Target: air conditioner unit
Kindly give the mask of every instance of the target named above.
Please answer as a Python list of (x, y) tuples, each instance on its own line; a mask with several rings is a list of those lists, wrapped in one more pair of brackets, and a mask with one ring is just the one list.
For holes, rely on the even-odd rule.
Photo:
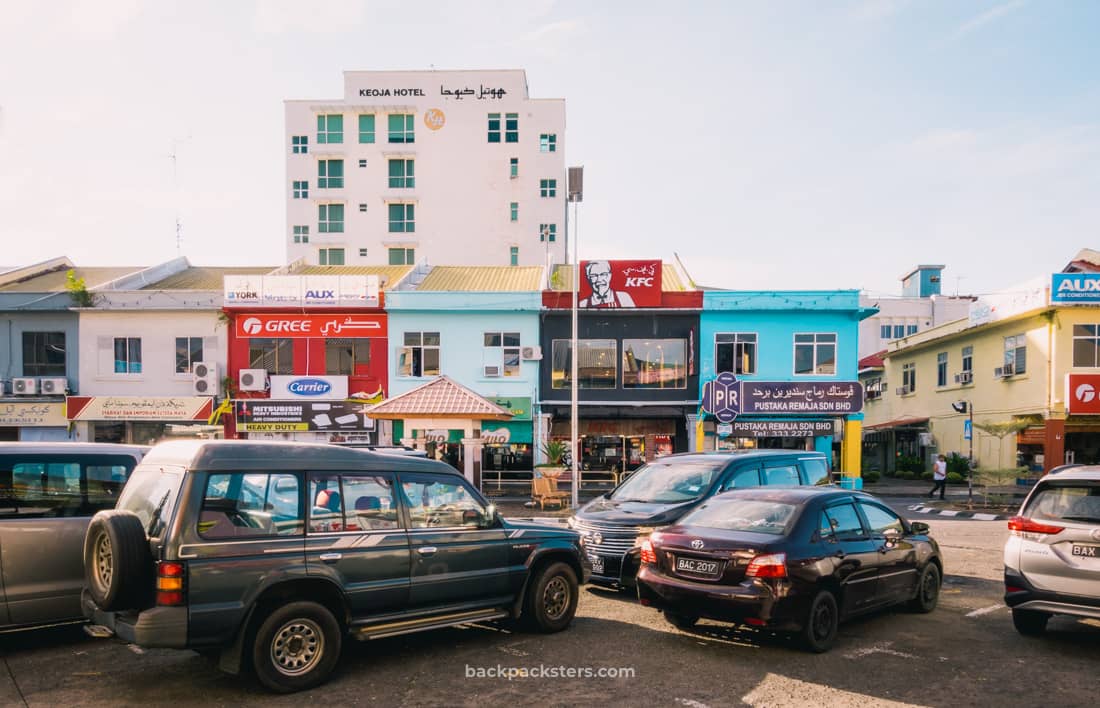
[(192, 376), (193, 394), (200, 396), (215, 396), (219, 395), (220, 378), (217, 364), (213, 362), (195, 362), (192, 366)]
[(954, 378), (955, 383), (961, 385), (970, 384), (972, 381), (972, 372), (968, 371), (964, 371), (955, 375)]
[(12, 379), (12, 389), (14, 395), (37, 395), (38, 391), (38, 379), (30, 377), (16, 377)]
[(1003, 378), (1007, 377), (1012, 376), (1014, 372), (1014, 368), (1012, 364), (1006, 364), (1001, 367), (995, 367), (994, 372), (994, 378)]
[(240, 391), (265, 391), (268, 387), (268, 375), (266, 369), (243, 369), (239, 371), (238, 383)]
[(45, 377), (40, 379), (39, 383), (42, 395), (65, 395), (68, 390), (68, 381), (66, 377)]
[(497, 377), (501, 376), (501, 367), (497, 365), (484, 365), (483, 368), (483, 375), (486, 377)]
[(1014, 364), (1005, 364), (1003, 368), (1005, 377), (1014, 375)]
[(881, 393), (884, 389), (884, 385), (881, 381), (868, 384), (866, 388), (866, 393)]
[(522, 360), (535, 361), (542, 359), (542, 351), (540, 346), (525, 346), (521, 348), (520, 356)]
[(903, 386), (895, 389), (896, 396), (897, 395), (905, 395), (909, 392), (907, 387)]

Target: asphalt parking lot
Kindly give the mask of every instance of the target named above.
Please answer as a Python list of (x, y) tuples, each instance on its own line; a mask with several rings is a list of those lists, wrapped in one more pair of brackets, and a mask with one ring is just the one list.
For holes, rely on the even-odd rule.
[(91, 640), (72, 627), (0, 636), (0, 704), (7, 706), (294, 705), (571, 705), (604, 703), (671, 706), (778, 705), (880, 706), (1095, 705), (1093, 677), (1100, 658), (1100, 624), (1056, 618), (1043, 639), (1026, 639), (1017, 635), (1001, 601), (1000, 550), (1007, 532), (1003, 521), (931, 520), (933, 534), (940, 540), (947, 562), (947, 576), (939, 608), (928, 616), (898, 610), (880, 613), (842, 625), (836, 648), (824, 655), (805, 654), (786, 638), (704, 622), (692, 632), (677, 631), (656, 613), (617, 593), (584, 589), (574, 627), (551, 636), (517, 633), (503, 626), (481, 625), (346, 645), (339, 670), (329, 683), (307, 694), (276, 696), (266, 693), (252, 678), (221, 675), (208, 660), (190, 652), (138, 649), (113, 640)]

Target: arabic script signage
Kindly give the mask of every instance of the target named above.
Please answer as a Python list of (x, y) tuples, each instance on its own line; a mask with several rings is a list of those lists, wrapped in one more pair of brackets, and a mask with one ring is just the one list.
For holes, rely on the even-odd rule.
[(1052, 279), (1050, 298), (1052, 303), (1100, 303), (1100, 273), (1054, 273)]
[(63, 427), (68, 424), (63, 403), (46, 403), (2, 402), (0, 406), (0, 427), (16, 426), (27, 427)]
[(212, 412), (212, 397), (142, 397), (120, 396), (71, 396), (66, 398), (66, 412), (68, 420), (142, 420), (159, 421), (182, 420), (208, 420)]
[(859, 412), (863, 407), (863, 385), (858, 382), (776, 382), (742, 381), (740, 406), (742, 414), (781, 413), (786, 414), (847, 414)]
[(362, 415), (366, 405), (343, 402), (313, 402), (266, 400), (234, 400), (234, 409), (238, 429), (247, 432), (337, 431), (354, 430), (372, 430), (375, 422)]
[(325, 315), (311, 314), (307, 315), (295, 314), (241, 314), (235, 318), (236, 337), (270, 337), (293, 338), (328, 337), (386, 337), (387, 331), (385, 314), (354, 314), (334, 313)]
[(607, 261), (606, 260), (581, 261), (581, 278), (578, 286), (579, 308), (613, 308), (660, 307), (662, 288), (662, 262), (657, 260)]
[(282, 275), (276, 276), (254, 275), (228, 275), (223, 278), (225, 304), (229, 307), (251, 305), (278, 307), (291, 306), (336, 306), (379, 307), (379, 277), (375, 275), (354, 276), (348, 275)]

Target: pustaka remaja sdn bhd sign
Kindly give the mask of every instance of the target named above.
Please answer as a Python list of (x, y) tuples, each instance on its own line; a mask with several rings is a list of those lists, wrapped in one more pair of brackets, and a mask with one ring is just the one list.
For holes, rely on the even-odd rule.
[(662, 264), (660, 260), (593, 260), (581, 262), (581, 276), (578, 288), (578, 307), (583, 308), (615, 308), (660, 307), (662, 288)]

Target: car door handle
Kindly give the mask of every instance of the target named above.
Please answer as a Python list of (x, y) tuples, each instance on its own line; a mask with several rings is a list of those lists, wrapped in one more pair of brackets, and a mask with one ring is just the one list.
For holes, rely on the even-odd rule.
[(341, 553), (326, 553), (320, 555), (319, 559), (324, 562), (333, 562), (338, 561), (343, 558)]
[(435, 554), (438, 550), (436, 547), (428, 546), (417, 548), (417, 552), (422, 556), (430, 556)]

